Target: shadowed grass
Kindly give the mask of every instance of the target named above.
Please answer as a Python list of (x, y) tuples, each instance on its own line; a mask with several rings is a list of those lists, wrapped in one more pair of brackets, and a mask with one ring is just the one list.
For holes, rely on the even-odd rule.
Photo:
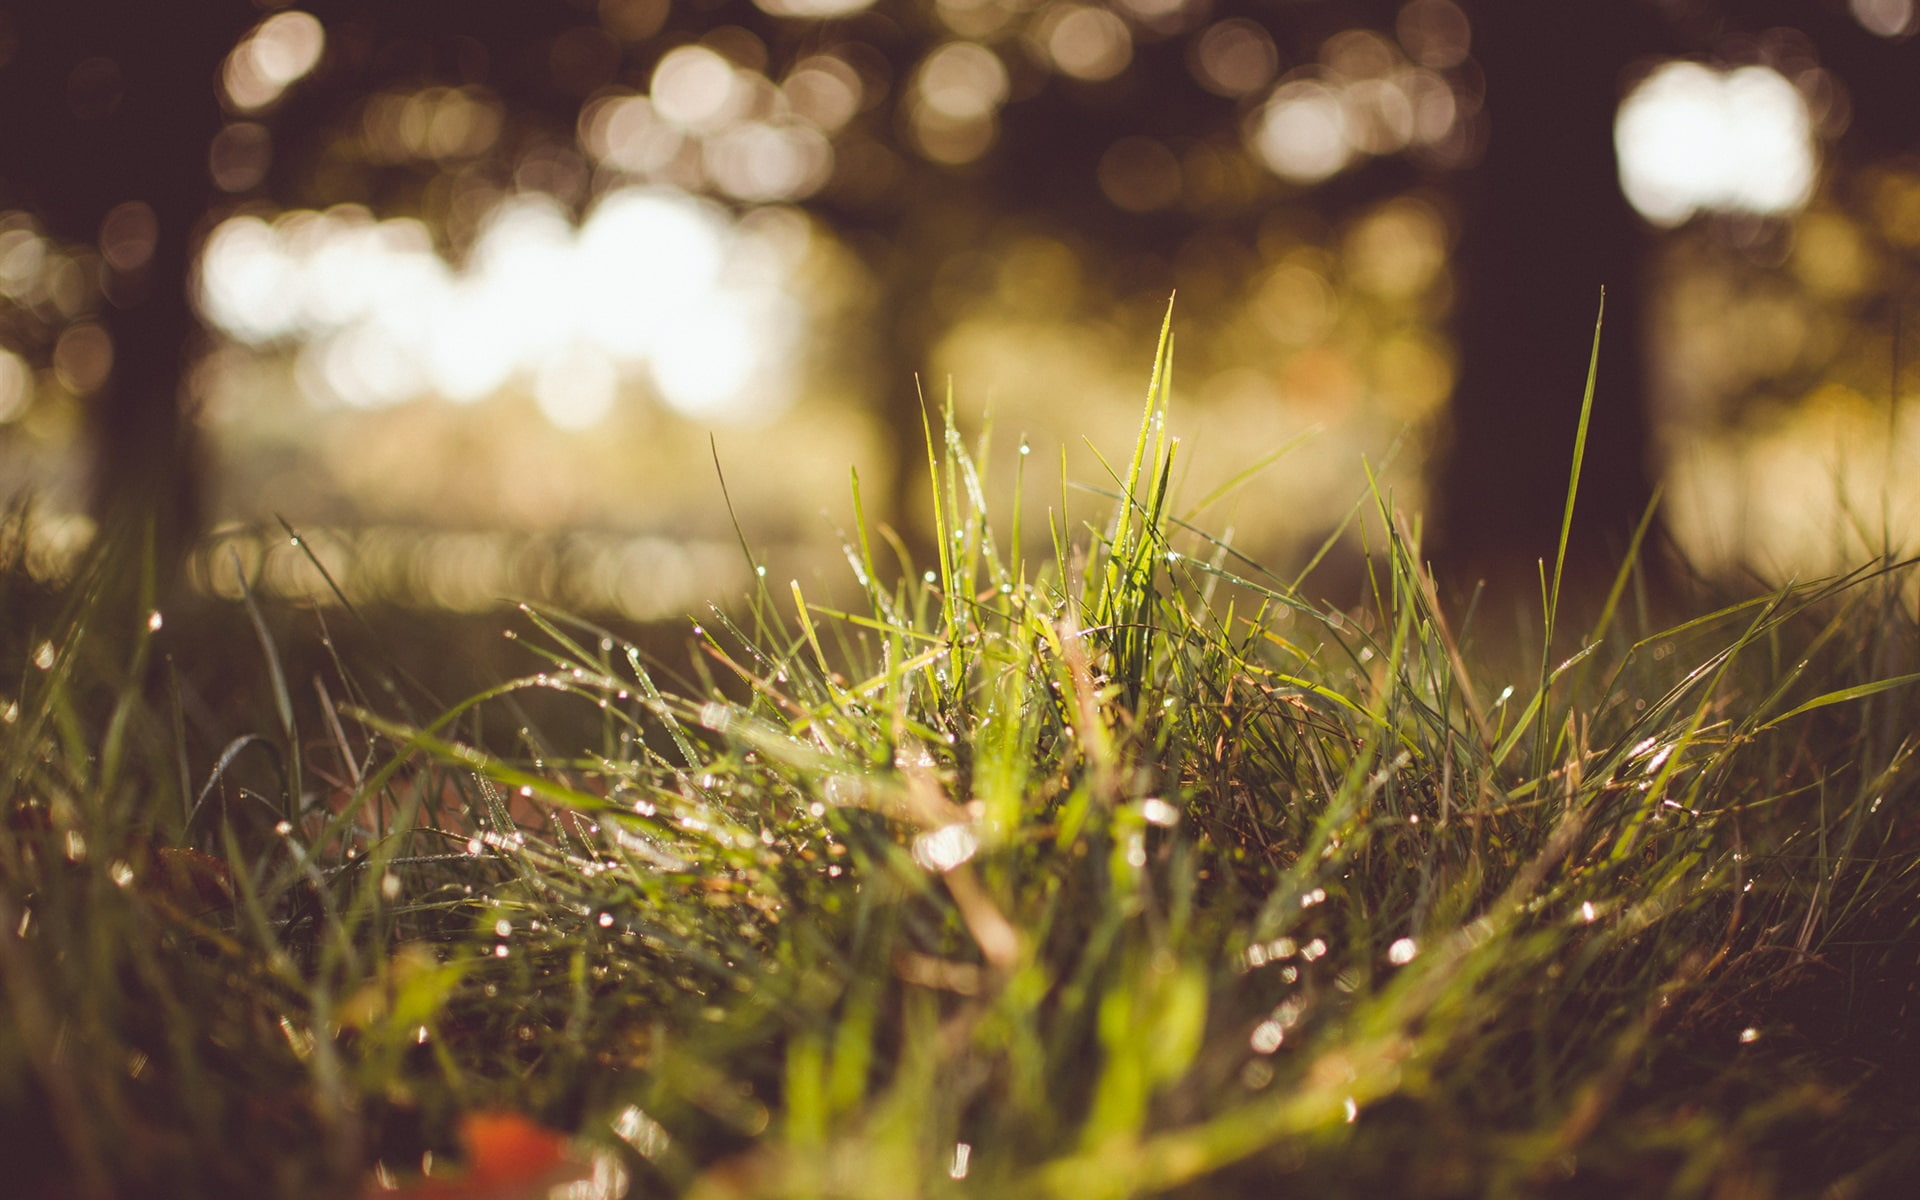
[[(1049, 558), (1024, 559), (1018, 529), (997, 539), (986, 478), (948, 420), (927, 436), (940, 554), (928, 575), (882, 571), (858, 497), (846, 554), (863, 600), (845, 612), (765, 584), (744, 614), (703, 616), (686, 680), (587, 621), (527, 609), (519, 634), (535, 670), (428, 720), (411, 719), (337, 662), (319, 734), (286, 703), (212, 759), (188, 748), (144, 616), (105, 607), (103, 554), (54, 630), (24, 638), (6, 692), (0, 845), (0, 1100), (29, 1195), (348, 1194), (448, 1157), (459, 1113), (506, 1107), (576, 1135), (594, 1174), (565, 1195), (1094, 1197), (1275, 1194), (1804, 1194), (1891, 1189), (1920, 1163), (1912, 1072), (1920, 838), (1913, 783), (1915, 631), (1896, 562), (1738, 602), (1663, 631), (1623, 632), (1624, 573), (1591, 640), (1520, 687), (1480, 676), (1437, 602), (1414, 535), (1377, 494), (1363, 522), (1374, 551), (1366, 606), (1337, 612), (1175, 517), (1168, 415), (1172, 346), (1163, 331), (1138, 436), (1101, 529), (1053, 528)], [(578, 706), (564, 734), (522, 728), (510, 705), (538, 693)], [(1543, 581), (1543, 645), (1553, 645), (1559, 569)]]

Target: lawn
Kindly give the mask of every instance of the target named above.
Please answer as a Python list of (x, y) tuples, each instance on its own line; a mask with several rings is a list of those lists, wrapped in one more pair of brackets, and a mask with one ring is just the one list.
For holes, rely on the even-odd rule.
[[(520, 671), (452, 705), (353, 637), (350, 605), (304, 614), (304, 650), (262, 601), (226, 606), (213, 633), (155, 611), (156, 570), (137, 539), (107, 539), (50, 593), (10, 558), (0, 710), (0, 1140), (10, 1196), (549, 1197), (1710, 1196), (1899, 1196), (1920, 1177), (1920, 803), (1913, 770), (1920, 658), (1909, 568), (1890, 554), (1849, 575), (1708, 603), (1679, 623), (1653, 615), (1632, 559), (1603, 595), (1562, 596), (1560, 562), (1544, 563), (1531, 643), (1487, 642), (1470, 612), (1442, 611), (1411, 525), (1376, 493), (1352, 525), (1368, 549), (1366, 602), (1343, 611), (1309, 599), (1315, 563), (1263, 566), (1180, 518), (1164, 333), (1136, 445), (1098, 485), (1113, 502), (1098, 528), (1018, 528), (1024, 478), (989, 482), (949, 421), (928, 436), (938, 561), (902, 565), (854, 500), (846, 551), (859, 602), (841, 610), (763, 575), (756, 595), (698, 616), (670, 653), (536, 607), (500, 616)], [(251, 707), (236, 676), (264, 681)]]

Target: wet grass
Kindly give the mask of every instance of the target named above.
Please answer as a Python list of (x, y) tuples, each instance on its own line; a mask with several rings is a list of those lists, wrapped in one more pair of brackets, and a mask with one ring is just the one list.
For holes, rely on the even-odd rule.
[[(1178, 519), (1163, 340), (1137, 446), (1105, 482), (1115, 505), (1099, 529), (1055, 528), (1037, 560), (1002, 550), (1037, 540), (992, 519), (991, 488), (951, 427), (928, 437), (939, 561), (899, 571), (857, 508), (846, 549), (862, 602), (840, 612), (767, 580), (750, 605), (705, 616), (678, 663), (568, 616), (528, 610), (513, 620), (528, 672), (450, 707), (380, 663), (340, 655), (296, 672), (258, 609), (233, 612), (216, 654), (265, 680), (258, 710), (228, 711), (179, 657), (127, 545), (105, 547), (65, 586), (60, 616), (9, 634), (0, 752), (0, 1131), (10, 1188), (22, 1196), (324, 1195), (982, 1197), (1896, 1194), (1920, 1172), (1917, 1028), (1920, 802), (1914, 786), (1916, 626), (1899, 563), (1756, 596), (1656, 631), (1634, 615), (1629, 568), (1570, 652), (1503, 676), (1439, 607), (1412, 534), (1382, 502), (1367, 514), (1369, 601), (1343, 612)], [(1564, 643), (1557, 565), (1543, 571), (1541, 647)]]

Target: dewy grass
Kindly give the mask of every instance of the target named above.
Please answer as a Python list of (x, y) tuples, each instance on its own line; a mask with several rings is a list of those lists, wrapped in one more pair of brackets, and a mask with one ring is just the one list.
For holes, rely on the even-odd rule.
[[(0, 748), (0, 1114), (11, 1185), (30, 1195), (319, 1195), (1005, 1197), (1573, 1194), (1891, 1194), (1920, 1167), (1914, 1019), (1920, 839), (1913, 774), (1916, 630), (1897, 563), (1757, 597), (1636, 638), (1617, 626), (1517, 691), (1456, 639), (1408, 531), (1376, 502), (1370, 603), (1338, 612), (1179, 520), (1170, 486), (1170, 341), (1163, 333), (1139, 436), (1099, 530), (1054, 529), (1049, 557), (995, 539), (987, 480), (948, 419), (928, 437), (940, 561), (889, 582), (857, 498), (846, 557), (865, 599), (849, 612), (766, 586), (746, 615), (702, 617), (685, 680), (587, 622), (527, 609), (520, 632), (534, 671), (426, 720), (407, 718), (376, 664), (338, 663), (304, 728), (278, 682), (274, 710), (197, 750), (154, 646), (164, 638), (111, 546), (68, 589), (72, 603), (45, 632), (13, 628)], [(561, 1162), (505, 1181), (462, 1115), (506, 1111), (573, 1138)], [(534, 732), (512, 705), (551, 692), (578, 705), (579, 721)], [(262, 622), (258, 642), (208, 652), (278, 659)]]

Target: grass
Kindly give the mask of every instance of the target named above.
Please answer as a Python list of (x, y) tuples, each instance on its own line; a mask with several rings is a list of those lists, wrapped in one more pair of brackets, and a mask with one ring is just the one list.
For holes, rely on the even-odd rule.
[[(701, 618), (689, 663), (666, 663), (582, 620), (528, 609), (514, 623), (531, 672), (447, 708), (386, 665), (334, 656), (309, 675), (283, 668), (283, 636), (250, 601), (200, 663), (178, 660), (133, 542), (105, 545), (62, 590), (63, 612), (43, 628), (9, 630), (0, 751), (0, 1143), (20, 1196), (318, 1196), (1055, 1197), (1339, 1195), (1877, 1195), (1920, 1177), (1916, 1036), (1920, 815), (1914, 786), (1916, 626), (1898, 563), (1732, 602), (1670, 628), (1641, 630), (1628, 568), (1573, 651), (1502, 678), (1440, 608), (1413, 535), (1376, 496), (1366, 604), (1341, 612), (1180, 520), (1171, 491), (1170, 350), (1163, 332), (1137, 446), (1111, 473), (1112, 517), (1099, 529), (1050, 528), (1051, 554), (1023, 558), (1031, 531), (995, 527), (978, 462), (948, 424), (928, 437), (939, 562), (893, 570), (857, 507), (847, 553), (862, 601), (843, 612), (766, 584), (747, 606)], [(240, 660), (265, 671), (267, 704), (248, 714), (197, 699)], [(1542, 648), (1560, 615), (1558, 568), (1543, 577)]]

